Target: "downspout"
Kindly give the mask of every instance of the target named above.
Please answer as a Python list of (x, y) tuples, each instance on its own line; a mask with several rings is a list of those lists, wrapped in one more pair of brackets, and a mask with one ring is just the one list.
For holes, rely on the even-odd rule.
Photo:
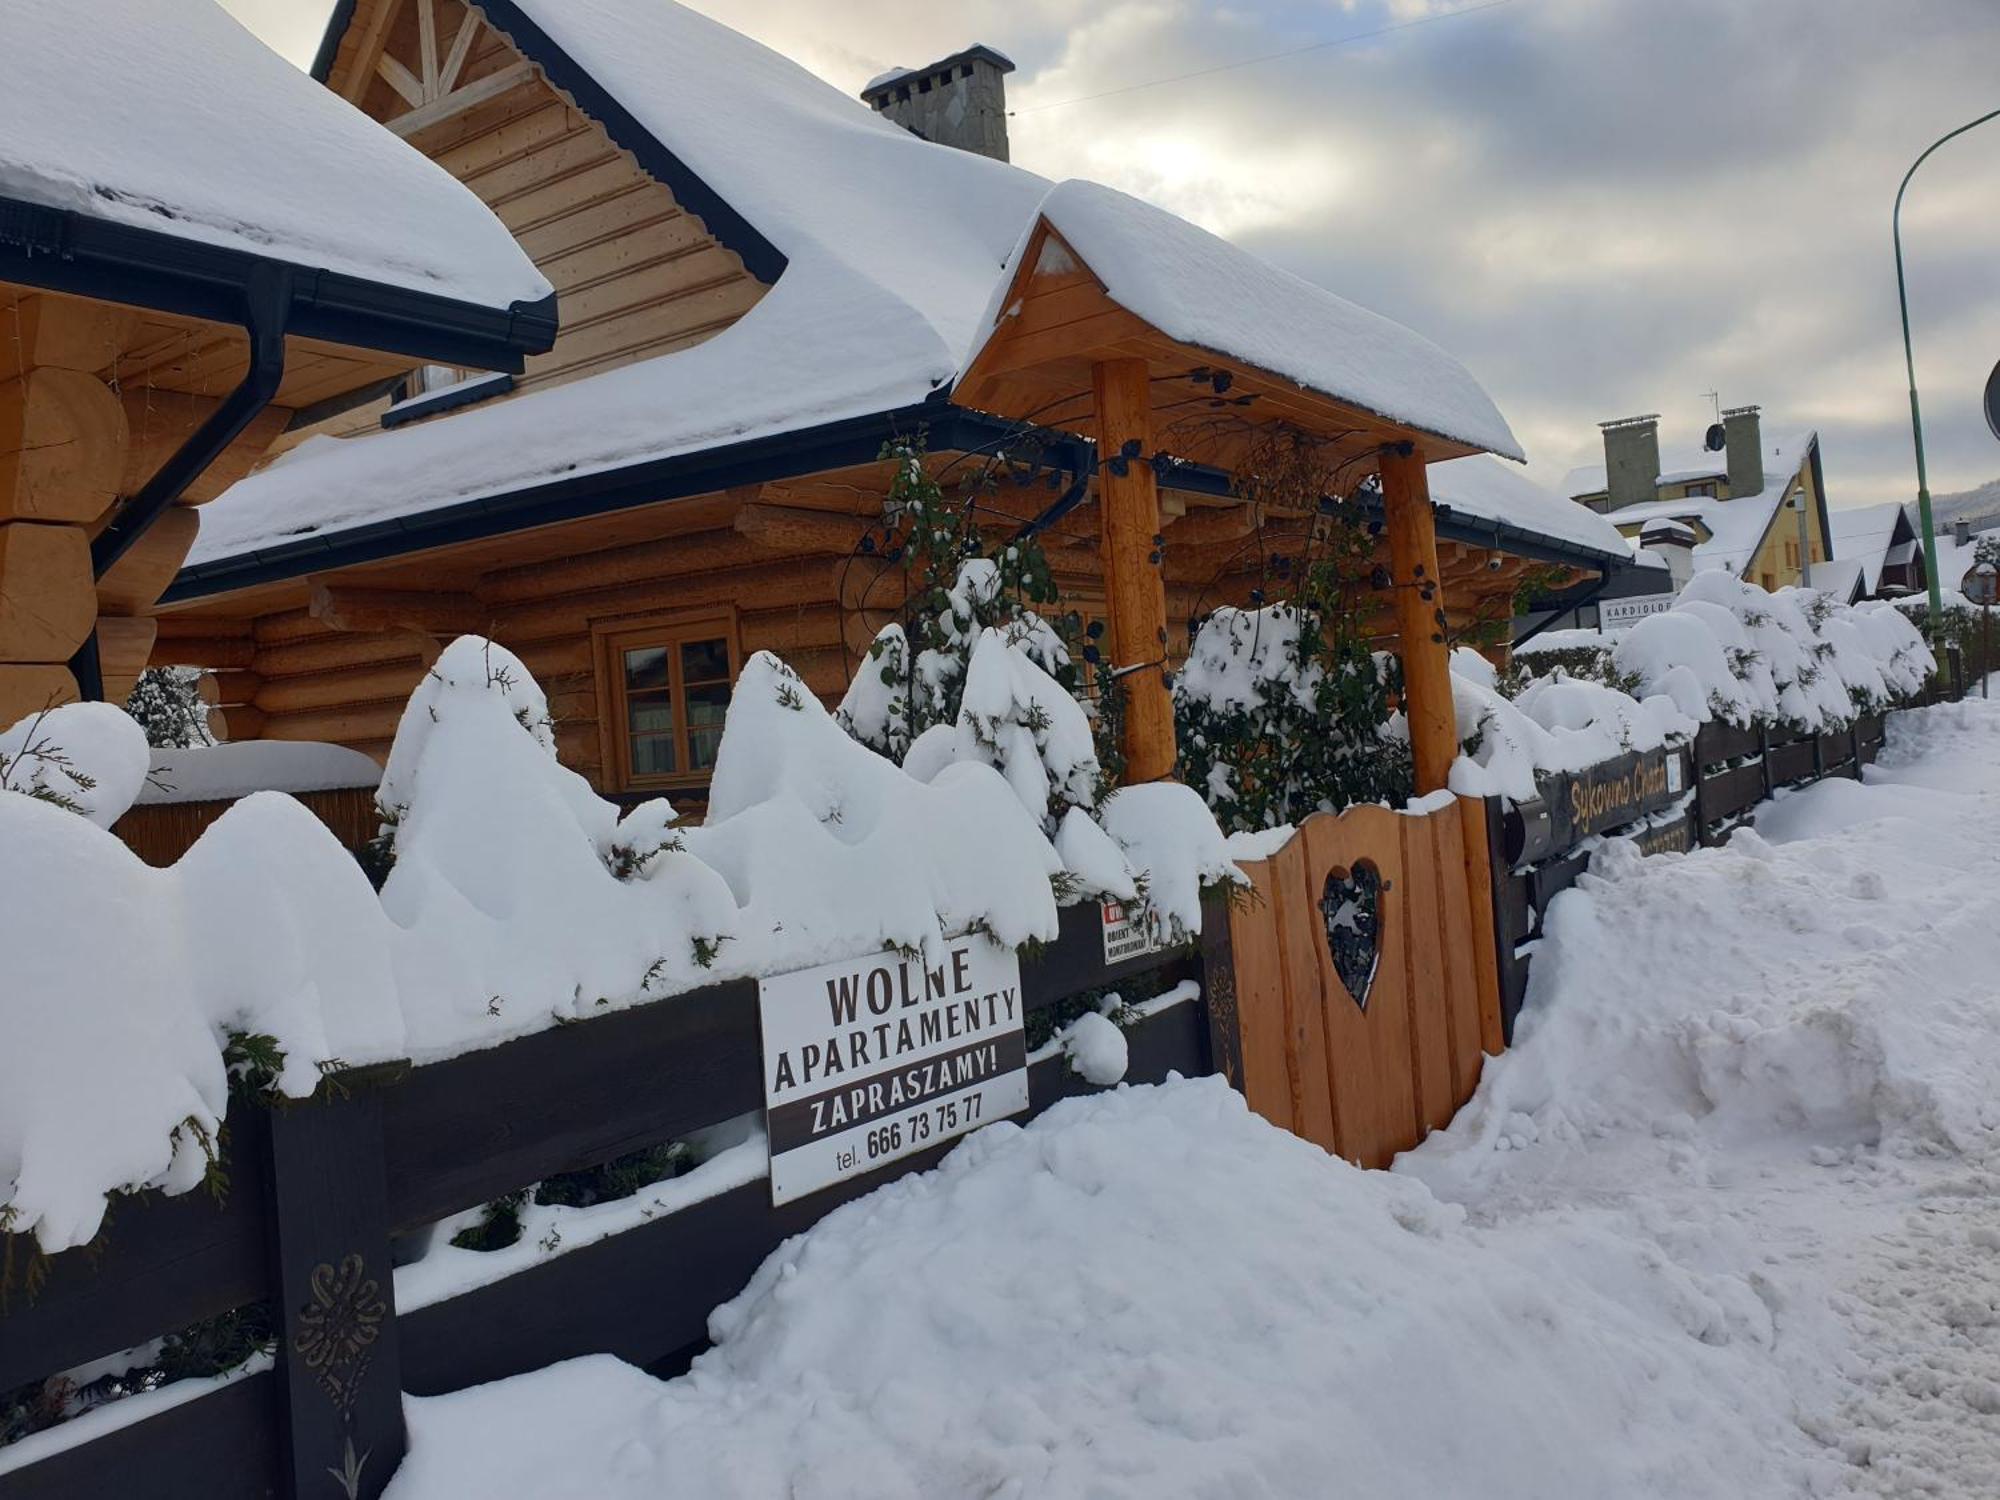
[[(249, 366), (242, 380), (181, 447), (171, 454), (92, 542), (93, 578), (99, 581), (214, 462), (243, 434), (275, 397), (283, 379), (285, 362), (285, 330), (293, 299), (293, 273), (289, 268), (263, 263), (253, 268), (243, 288), (245, 303), (243, 325), (249, 337)], [(96, 627), (69, 664), (85, 701), (101, 701), (104, 690)]]

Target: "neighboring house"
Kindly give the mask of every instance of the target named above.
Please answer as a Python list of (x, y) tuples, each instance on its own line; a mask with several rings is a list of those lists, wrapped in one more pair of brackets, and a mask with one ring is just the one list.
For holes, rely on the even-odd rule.
[(1892, 598), (1925, 590), (1928, 578), (1921, 542), (1909, 508), (1897, 501), (1829, 512), (1833, 541), (1833, 558), (1824, 574), (1816, 570), (1814, 584), (1849, 598)]
[(196, 539), (199, 507), (248, 472), (287, 424), (430, 361), (505, 370), (552, 341), (555, 311), (550, 286), (485, 207), (446, 173), (301, 76), (209, 0), (117, 0), (41, 5), (8, 4), (0, 47), (0, 726), (79, 695), (122, 702), (155, 648), (154, 605)]
[(1723, 568), (1769, 590), (1809, 581), (1807, 570), (1833, 556), (1827, 544), (1830, 532), (1817, 433), (1809, 431), (1773, 444), (1764, 438), (1756, 405), (1726, 410), (1701, 449), (1662, 457), (1656, 414), (1600, 423), (1607, 462), (1571, 471), (1564, 488), (1571, 499), (1607, 517), (1623, 536), (1642, 546), (1649, 529), (1668, 522), (1694, 537), (1688, 561), (1692, 570)]
[[(989, 531), (1040, 526), (1065, 597), (1111, 624), (1110, 656), (1154, 713), (1192, 614), (1254, 597), (1271, 559), (1310, 548), (1311, 515), (1255, 515), (1234, 492), (1230, 472), (1273, 431), (1308, 434), (1350, 491), (1400, 448), (1424, 462), (1519, 449), (1492, 402), (1455, 360), (1423, 339), (1140, 202), (1087, 182), (1052, 183), (1004, 163), (1003, 58), (982, 47), (878, 82), (864, 105), (720, 24), (664, 0), (359, 0), (337, 7), (317, 69), (323, 81), (460, 179), (504, 220), (562, 297), (562, 334), (513, 381), (465, 381), (455, 366), (338, 415), (223, 497), (172, 591), (158, 660), (237, 666), (218, 681), (231, 736), (334, 740), (382, 756), (409, 691), (447, 637), (475, 629), (516, 650), (550, 692), (562, 758), (610, 794), (692, 793), (704, 786), (737, 669), (752, 651), (778, 650), (822, 699), (836, 701), (905, 592), (902, 570), (865, 547), (891, 476), (883, 443), (923, 432), (935, 467), (954, 476), (1008, 453), (1023, 472), (987, 500)], [(1610, 526), (1481, 493), (1437, 513), (1438, 564), (1448, 612), (1506, 593), (1531, 558), (1589, 575), (1630, 561)], [(925, 142), (893, 120), (981, 152)]]

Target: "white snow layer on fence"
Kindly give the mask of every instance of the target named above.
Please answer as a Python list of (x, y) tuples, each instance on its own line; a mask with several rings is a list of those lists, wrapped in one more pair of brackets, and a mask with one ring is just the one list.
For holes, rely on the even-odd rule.
[(1630, 751), (1643, 751), (1691, 735), (1710, 719), (1828, 733), (1921, 688), (1936, 664), (1922, 637), (1903, 615), (1887, 607), (1852, 607), (1816, 590), (1789, 587), (1772, 594), (1720, 570), (1697, 573), (1668, 611), (1648, 616), (1614, 639), (1576, 632), (1575, 646), (1604, 645), (1614, 671), (1636, 682), (1636, 695), (1557, 672), (1533, 680), (1511, 701), (1497, 693), (1483, 662), (1462, 651), (1454, 657), (1454, 691), (1461, 736), (1477, 743), (1454, 763), (1450, 787), (1461, 794), (1534, 797), (1536, 772), (1575, 771)]
[(0, 16), (0, 195), (181, 239), (502, 309), (549, 296), (550, 286), (492, 211), (449, 173), (275, 54), (218, 5), (205, 0), (105, 0), (47, 5), (11, 0)]
[(556, 760), (544, 696), (517, 658), (469, 636), (446, 649), (405, 710), (379, 792), (393, 864), (378, 898), (349, 852), (295, 799), (262, 791), (230, 807), (172, 869), (150, 869), (107, 830), (137, 795), (148, 761), (142, 732), (120, 711), (96, 704), (52, 710), (0, 739), (0, 1224), (57, 1251), (90, 1240), (112, 1190), (185, 1191), (201, 1179), (227, 1101), (223, 1046), (232, 1033), (270, 1037), (283, 1056), (276, 1087), (292, 1097), (311, 1093), (324, 1069), (407, 1057), (422, 1063), (727, 977), (770, 972), (979, 929), (1010, 946), (1057, 936), (1056, 880), (1129, 899), (1143, 879), (1169, 925), (1199, 931), (1201, 885), (1237, 876), (1214, 822), (1194, 793), (1170, 785), (1131, 788), (1106, 803), (1101, 825), (1076, 809), (1051, 844), (1040, 818), (990, 764), (947, 764), (926, 784), (851, 739), (780, 660), (761, 653), (744, 666), (728, 715), (705, 825), (681, 829), (664, 800), (621, 814)]

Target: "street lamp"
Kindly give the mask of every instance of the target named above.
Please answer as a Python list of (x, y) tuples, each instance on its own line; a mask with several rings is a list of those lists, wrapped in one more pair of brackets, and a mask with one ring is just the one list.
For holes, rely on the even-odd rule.
[(1983, 123), (2000, 116), (2000, 110), (1992, 111), (1947, 133), (1929, 146), (1912, 164), (1899, 186), (1892, 215), (1892, 235), (1894, 243), (1899, 301), (1905, 350), (1919, 491), (1920, 521), (1927, 574), (1929, 615), (1933, 636), (1941, 625), (1941, 591), (1936, 569), (1936, 550), (1931, 499), (1928, 487), (1922, 422), (1915, 376), (1900, 235), (1900, 211), (1905, 191), (1916, 170), (1943, 144)]

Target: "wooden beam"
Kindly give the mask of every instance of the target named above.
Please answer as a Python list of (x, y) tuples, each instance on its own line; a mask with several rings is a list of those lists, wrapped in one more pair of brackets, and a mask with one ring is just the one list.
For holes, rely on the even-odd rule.
[(219, 670), (248, 668), (255, 651), (255, 643), (246, 637), (211, 637), (171, 636), (162, 632), (157, 636), (148, 663), (154, 666), (188, 666)]
[(376, 7), (361, 36), (349, 75), (339, 91), (349, 103), (358, 103), (375, 75), (377, 60), (382, 56), (390, 28), (400, 7), (401, 0), (377, 0)]
[[(1124, 697), (1123, 747), (1128, 784), (1160, 780), (1172, 775), (1176, 759), (1173, 709), (1166, 678), (1167, 610), (1164, 576), (1156, 559), (1162, 524), (1153, 469), (1149, 367), (1143, 358), (1104, 360), (1093, 365), (1099, 463), (1097, 487), (1103, 523), (1103, 556), (1111, 649)], [(1112, 467), (1129, 444), (1138, 456), (1125, 462), (1122, 476)]]
[(480, 12), (469, 4), (442, 68), (438, 83), (438, 91), (441, 95), (451, 93), (468, 58), (481, 21)]
[(866, 518), (798, 507), (758, 502), (741, 507), (732, 525), (738, 534), (777, 555), (846, 554), (854, 551), (869, 524)]
[(434, 99), (444, 91), (438, 86), (440, 75), (435, 0), (416, 0), (418, 9), (419, 52), (422, 96), (424, 100)]
[[(136, 494), (167, 458), (177, 451), (221, 403), (216, 398), (143, 386), (127, 386), (121, 395), (129, 436), (120, 493)], [(292, 414), (289, 408), (269, 405), (258, 414), (231, 445), (186, 487), (179, 499), (182, 504), (197, 505), (212, 500), (254, 469), (284, 430)]]
[(168, 507), (101, 579), (97, 579), (95, 591), (99, 605), (106, 613), (132, 615), (149, 612), (182, 567), (199, 530), (199, 519), (196, 511), (177, 505)]
[(97, 637), (104, 701), (121, 706), (129, 698), (140, 674), (145, 669), (157, 632), (157, 622), (149, 617), (106, 616), (97, 621)]
[(208, 716), (208, 726), (213, 737), (217, 740), (227, 742), (256, 739), (260, 737), (266, 718), (262, 712), (248, 705), (229, 705), (210, 709)]
[(484, 632), (490, 627), (492, 612), (471, 595), (424, 591), (377, 590), (333, 585), (321, 580), (312, 580), (308, 613), (323, 625), (334, 631), (366, 633), (405, 630), (452, 636)]
[(524, 60), (498, 70), (387, 122), (389, 129), (406, 140), (421, 131), (451, 119), (507, 92), (535, 76), (534, 65)]
[(77, 700), (80, 695), (74, 678), (66, 666), (50, 664), (16, 664), (0, 662), (0, 729), (5, 729), (48, 708)]
[(115, 499), (125, 464), (127, 421), (116, 395), (94, 375), (58, 368), (37, 368), (0, 383), (0, 518), (87, 523), (106, 511)]
[(405, 65), (389, 54), (385, 53), (376, 60), (376, 71), (413, 109), (429, 101), (421, 82)]
[(0, 523), (0, 663), (65, 664), (86, 640), (97, 618), (97, 600), (93, 584), (88, 535), (82, 527), (18, 522)]
[(1423, 459), (1406, 444), (1382, 449), (1381, 470), (1398, 632), (1398, 650), (1403, 664), (1405, 708), (1414, 763), (1416, 792), (1421, 795), (1444, 788), (1459, 749), (1446, 637), (1445, 603), (1438, 566), (1434, 520)]
[(115, 363), (137, 330), (140, 318), (139, 309), (48, 293), (21, 296), (9, 306), (0, 306), (0, 380), (10, 379), (37, 367), (86, 372), (102, 371)]

